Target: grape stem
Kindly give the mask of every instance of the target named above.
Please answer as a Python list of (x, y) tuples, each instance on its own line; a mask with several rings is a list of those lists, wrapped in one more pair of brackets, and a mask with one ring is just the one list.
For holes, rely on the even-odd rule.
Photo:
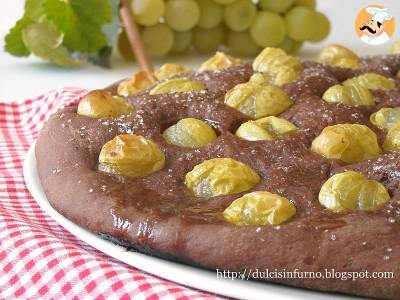
[(123, 25), (125, 29), (132, 52), (134, 53), (140, 67), (147, 75), (149, 79), (154, 82), (155, 78), (153, 74), (153, 69), (152, 64), (146, 51), (133, 15), (129, 5), (128, 0), (120, 0), (120, 14)]

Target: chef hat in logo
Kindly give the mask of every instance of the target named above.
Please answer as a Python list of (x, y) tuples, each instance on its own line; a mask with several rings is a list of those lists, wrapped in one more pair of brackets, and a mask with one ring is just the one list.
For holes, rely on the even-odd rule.
[(371, 19), (376, 22), (378, 22), (382, 24), (385, 20), (390, 20), (392, 19), (392, 15), (388, 13), (387, 8), (369, 7), (367, 7), (366, 10), (368, 13), (372, 15), (372, 17)]

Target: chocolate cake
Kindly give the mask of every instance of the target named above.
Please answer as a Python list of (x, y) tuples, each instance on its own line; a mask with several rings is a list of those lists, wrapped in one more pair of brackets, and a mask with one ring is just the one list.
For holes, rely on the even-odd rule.
[[(226, 104), (226, 94), (239, 84), (247, 83), (256, 71), (250, 63), (236, 63), (221, 69), (212, 68), (196, 72), (183, 73), (177, 77), (203, 84), (204, 89), (155, 93), (153, 88), (161, 82), (150, 83), (149, 87), (123, 97), (133, 108), (132, 112), (108, 118), (97, 118), (78, 114), (76, 106), (62, 109), (52, 116), (42, 130), (36, 145), (36, 155), (39, 175), (48, 200), (57, 211), (75, 223), (112, 241), (142, 252), (210, 269), (223, 269), (233, 271), (254, 270), (277, 270), (315, 272), (333, 269), (338, 272), (393, 272), (391, 278), (366, 278), (354, 280), (339, 278), (279, 278), (263, 280), (309, 289), (388, 299), (399, 299), (400, 289), (400, 153), (395, 151), (382, 151), (371, 157), (352, 163), (339, 159), (333, 159), (314, 150), (314, 140), (329, 126), (340, 124), (359, 124), (367, 126), (376, 136), (379, 147), (383, 147), (388, 130), (371, 122), (370, 116), (381, 109), (400, 106), (400, 87), (396, 75), (400, 68), (400, 54), (359, 58), (358, 67), (343, 68), (332, 62), (301, 61), (297, 78), (277, 85), (288, 96), (293, 105), (274, 115), (293, 123), (298, 131), (283, 137), (267, 140), (247, 140), (234, 135), (240, 126), (253, 118), (239, 109)], [(105, 144), (119, 135), (133, 135), (144, 137), (161, 150), (166, 160), (145, 176), (128, 176), (99, 168), (99, 157)], [(205, 197), (197, 195), (187, 187), (187, 174), (203, 162), (219, 158), (228, 158), (244, 164), (257, 174), (258, 181), (241, 191)], [(381, 183), (391, 198), (372, 209), (350, 208), (333, 210), (321, 204), (320, 193), (322, 186), (333, 176), (347, 171), (356, 171), (377, 184)], [(295, 210), (283, 222), (256, 224), (237, 223), (227, 220), (225, 212), (232, 202), (246, 194), (255, 191), (265, 191), (288, 199)], [(330, 102), (323, 98), (329, 88), (368, 72), (382, 75), (394, 83), (394, 89), (369, 89), (375, 103), (371, 105), (352, 105)], [(193, 118), (205, 121), (215, 132), (216, 138), (202, 147), (182, 147), (169, 143), (163, 135), (166, 129), (184, 118)], [(112, 94), (117, 94), (118, 83), (106, 89)]]

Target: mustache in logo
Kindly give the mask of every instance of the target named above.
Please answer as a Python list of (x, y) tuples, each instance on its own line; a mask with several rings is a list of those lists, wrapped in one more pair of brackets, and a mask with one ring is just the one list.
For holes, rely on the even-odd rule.
[(366, 29), (371, 33), (374, 34), (376, 33), (376, 31), (372, 29), (372, 28), (367, 25), (363, 25), (365, 26), (360, 27), (361, 32), (362, 31)]

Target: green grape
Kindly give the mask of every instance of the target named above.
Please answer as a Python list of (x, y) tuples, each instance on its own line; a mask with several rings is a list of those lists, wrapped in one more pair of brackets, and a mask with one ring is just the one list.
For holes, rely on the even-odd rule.
[(292, 47), (293, 47), (293, 43), (294, 41), (288, 37), (284, 37), (286, 38), (277, 46), (282, 49), (287, 53), (291, 53)]
[(290, 53), (295, 54), (297, 53), (304, 43), (303, 41), (297, 41), (293, 40), (293, 45)]
[(118, 36), (118, 41), (117, 43), (119, 52), (123, 58), (129, 61), (131, 61), (135, 60), (135, 57), (130, 46), (130, 44), (126, 34), (125, 30), (124, 30), (120, 32)]
[(193, 33), (193, 45), (197, 51), (204, 53), (215, 52), (218, 48), (221, 42), (223, 34), (223, 28), (221, 26), (209, 29), (195, 28), (194, 32)]
[(259, 46), (264, 47), (270, 47), (279, 45), (283, 41), (285, 37), (286, 31), (286, 27), (284, 19), (278, 14), (270, 12), (264, 11), (260, 11), (251, 25), (250, 30), (250, 34), (253, 39)]
[(228, 35), (228, 40), (227, 44), (230, 49), (237, 55), (243, 56), (250, 57), (257, 55), (261, 50), (261, 48), (253, 41), (251, 37), (247, 31), (243, 32), (230, 31)]
[(285, 52), (290, 53), (296, 53), (301, 46), (302, 46), (303, 42), (292, 40), (291, 38), (287, 37), (286, 36), (282, 43), (281, 43), (277, 46), (285, 51)]
[(233, 3), (235, 0), (215, 0), (213, 1), (219, 4), (225, 5)]
[(44, 13), (43, 2), (42, 0), (27, 0), (25, 1), (24, 10), (24, 16), (28, 17), (31, 20), (40, 23), (41, 20), (44, 16), (45, 12)]
[(173, 32), (167, 25), (163, 24), (157, 24), (152, 26), (143, 28), (142, 33), (142, 38), (144, 45), (148, 52), (150, 56), (161, 57), (168, 53), (172, 49), (174, 41), (174, 36)]
[(171, 50), (172, 53), (182, 53), (186, 51), (190, 48), (192, 40), (192, 32), (190, 29), (189, 31), (185, 31), (179, 32), (175, 31), (174, 34), (174, 43)]
[(308, 7), (309, 8), (313, 10), (317, 9), (316, 8), (316, 0), (295, 0), (295, 5)]
[(296, 6), (289, 11), (285, 16), (286, 26), (287, 26), (288, 36), (294, 40), (303, 41), (309, 39), (313, 35), (315, 28), (317, 24), (314, 20), (314, 12), (308, 8), (301, 6)]
[(317, 24), (317, 26), (315, 26), (315, 29), (312, 35), (308, 40), (313, 42), (317, 42), (321, 41), (327, 37), (330, 31), (330, 23), (328, 18), (323, 14), (319, 12), (314, 12), (314, 17)]
[(80, 66), (85, 63), (85, 61), (71, 58), (66, 50), (62, 45), (63, 38), (63, 34), (57, 30), (47, 22), (41, 23), (33, 23), (23, 28), (22, 33), (22, 38), (24, 43), (30, 50), (33, 54), (39, 57), (50, 60), (56, 64), (68, 67), (75, 67)]
[[(34, 45), (41, 45), (43, 49), (38, 48), (37, 50), (38, 54), (34, 54), (47, 59), (46, 55), (50, 54), (50, 50), (54, 49), (58, 47), (62, 44), (63, 40), (63, 34), (56, 29), (47, 22), (45, 23), (35, 23), (25, 27), (22, 33), (23, 35), (24, 43), (30, 43)], [(42, 49), (43, 53), (39, 53)]]
[(255, 5), (249, 0), (239, 0), (227, 5), (224, 9), (224, 21), (228, 28), (235, 31), (242, 31), (246, 30), (250, 26), (256, 15), (257, 10)]
[(227, 28), (225, 24), (222, 24), (223, 36), (221, 41), (221, 45), (229, 47), (228, 46), (228, 39), (229, 33), (232, 31), (228, 29), (230, 28)]
[(287, 9), (293, 5), (294, 1), (295, 0), (259, 0), (259, 6), (264, 10), (266, 10), (279, 13), (284, 13)]
[(198, 22), (200, 18), (200, 10), (199, 6), (195, 0), (170, 0), (166, 3), (165, 20), (166, 24), (168, 24), (173, 30), (178, 31), (186, 31), (194, 27)]
[(135, 20), (138, 24), (145, 26), (149, 26), (157, 24), (163, 15), (165, 11), (165, 5), (164, 0), (131, 0), (131, 8), (134, 14)]
[(206, 29), (211, 28), (218, 26), (221, 22), (223, 18), (223, 7), (220, 5), (211, 0), (197, 0), (200, 10), (200, 18), (197, 25), (198, 27)]

